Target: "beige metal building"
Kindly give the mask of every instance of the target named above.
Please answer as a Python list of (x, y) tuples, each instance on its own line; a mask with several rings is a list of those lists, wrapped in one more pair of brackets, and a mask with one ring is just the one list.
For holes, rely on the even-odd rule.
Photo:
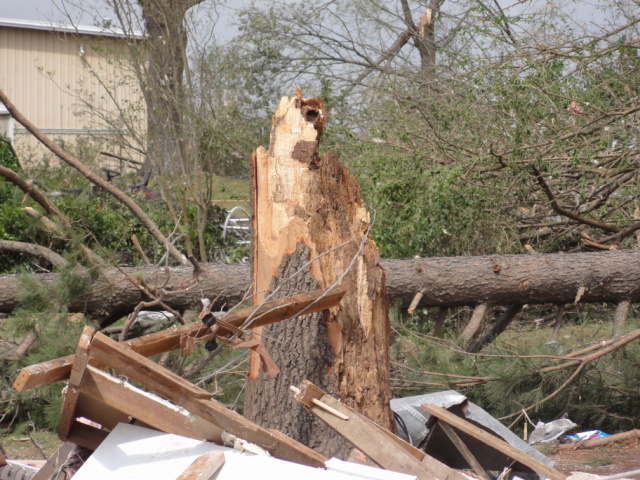
[[(120, 30), (112, 27), (81, 27), (0, 18), (0, 86), (20, 111), (43, 132), (77, 155), (87, 164), (122, 168), (127, 159), (140, 160), (140, 153), (143, 149), (146, 123), (144, 106), (131, 60), (143, 38), (142, 34), (126, 35)], [(57, 159), (43, 147), (20, 125), (13, 122), (0, 104), (0, 134), (10, 138), (24, 168), (45, 163), (56, 164)], [(100, 155), (101, 150), (126, 160), (117, 161), (113, 156)]]

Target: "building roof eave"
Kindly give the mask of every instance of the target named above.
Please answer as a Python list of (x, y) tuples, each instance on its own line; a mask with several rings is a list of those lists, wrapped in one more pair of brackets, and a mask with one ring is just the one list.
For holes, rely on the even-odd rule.
[(111, 26), (107, 27), (89, 26), (85, 26), (28, 20), (0, 18), (0, 27), (6, 27), (24, 29), (40, 30), (52, 32), (71, 33), (71, 34), (121, 38), (129, 38), (139, 40), (145, 38), (145, 34), (141, 31), (134, 30), (130, 31), (125, 31), (119, 27)]

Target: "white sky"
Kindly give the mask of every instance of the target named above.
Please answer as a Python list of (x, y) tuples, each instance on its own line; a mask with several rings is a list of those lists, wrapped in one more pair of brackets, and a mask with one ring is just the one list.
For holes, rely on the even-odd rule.
[[(105, 0), (74, 0), (70, 1), (58, 0), (0, 0), (0, 17), (16, 19), (58, 22), (68, 22), (69, 15), (75, 23), (82, 25), (95, 25), (95, 18), (111, 18), (115, 16)], [(576, 8), (576, 4), (571, 8), (567, 7), (567, 13), (578, 16), (579, 20), (588, 21), (592, 20), (599, 1), (595, 0), (579, 2), (581, 8)], [(215, 3), (223, 5), (218, 11), (222, 18), (233, 9), (243, 8), (251, 2), (247, 0), (227, 0), (220, 2), (205, 1), (202, 8), (211, 9), (211, 5)], [(508, 5), (516, 3), (521, 5), (516, 9), (538, 7), (545, 3), (565, 7), (568, 2), (561, 0), (554, 1), (532, 0), (522, 2), (515, 0), (503, 0), (499, 3), (509, 12)], [(68, 13), (64, 13), (65, 7)]]
[[(4, 18), (70, 24), (88, 26), (99, 26), (104, 19), (112, 19), (117, 27), (116, 16), (106, 0), (0, 0), (0, 17)], [(200, 23), (215, 24), (216, 35), (224, 39), (232, 36), (235, 30), (232, 24), (235, 11), (248, 6), (251, 0), (205, 0), (202, 4), (194, 8), (190, 12)], [(137, 4), (136, 0), (132, 0), (132, 4)]]
[[(0, 17), (6, 18), (92, 26), (100, 25), (107, 18), (114, 20), (114, 25), (119, 26), (115, 20), (116, 16), (106, 0), (0, 0)], [(601, 7), (607, 3), (600, 0), (500, 0), (499, 2), (507, 14), (521, 14), (542, 9), (551, 14), (553, 8), (556, 15), (564, 16), (574, 27), (583, 28), (585, 32), (598, 33), (599, 27), (611, 21)], [(192, 28), (196, 30), (196, 36), (205, 44), (212, 40), (222, 41), (230, 39), (236, 33), (235, 22), (235, 12), (250, 5), (252, 0), (207, 0), (190, 11)], [(253, 0), (256, 3), (264, 5), (270, 3), (263, 0)], [(445, 7), (451, 7), (458, 2), (445, 2)], [(137, 4), (136, 0), (131, 0), (131, 4)], [(141, 30), (140, 25), (135, 30)]]
[(78, 0), (77, 4), (82, 6), (79, 8), (68, 7), (69, 15), (66, 14), (63, 9), (63, 2), (59, 1), (43, 0), (0, 0), (0, 17), (13, 19), (30, 20), (58, 23), (69, 23), (69, 16), (72, 18), (75, 24), (91, 26), (95, 24), (94, 18), (107, 17), (114, 18), (113, 12), (108, 6), (106, 1), (102, 0)]

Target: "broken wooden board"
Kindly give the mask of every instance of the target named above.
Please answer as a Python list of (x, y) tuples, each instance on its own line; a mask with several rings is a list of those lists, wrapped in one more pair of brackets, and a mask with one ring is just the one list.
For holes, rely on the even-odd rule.
[(223, 452), (219, 451), (210, 451), (197, 458), (176, 480), (208, 480), (225, 464), (225, 456)]
[(419, 407), (442, 422), (446, 422), (450, 426), (476, 438), (492, 448), (496, 449), (504, 454), (552, 480), (565, 480), (567, 476), (523, 452), (497, 437), (488, 433), (460, 417), (439, 406), (431, 404), (426, 404)]
[[(84, 447), (95, 449), (109, 432), (119, 423), (128, 423), (132, 417), (148, 425), (163, 431), (197, 439), (220, 441), (221, 429), (195, 416), (184, 410), (117, 379), (89, 365), (89, 348), (96, 331), (90, 327), (85, 327), (78, 343), (70, 379), (64, 393), (64, 400), (58, 437), (64, 441), (71, 441)], [(199, 392), (201, 396), (210, 397), (208, 393)], [(88, 422), (80, 420), (85, 418)]]
[[(112, 377), (106, 373), (89, 366), (82, 382), (79, 387), (82, 394), (100, 403), (103, 407), (108, 406), (138, 420), (149, 426), (165, 432), (192, 438), (220, 443), (222, 430), (218, 427), (158, 397)], [(113, 426), (107, 425), (93, 414), (90, 418), (107, 427), (113, 428)]]
[[(328, 308), (337, 304), (345, 294), (344, 290), (337, 289), (333, 291), (321, 290), (309, 293), (305, 293), (265, 303), (258, 307), (250, 307), (226, 315), (223, 319), (234, 326), (239, 328), (247, 318), (252, 317), (252, 326), (262, 326), (296, 316), (298, 312), (311, 313)], [(145, 356), (151, 356), (179, 348), (181, 337), (186, 336), (199, 337), (209, 333), (209, 328), (198, 322), (169, 329), (123, 342), (125, 346)], [(68, 379), (71, 371), (75, 356), (71, 355), (26, 367), (21, 370), (13, 385), (17, 391), (23, 391), (40, 386)], [(227, 332), (221, 327), (217, 332), (223, 335)], [(90, 364), (94, 366), (99, 366), (94, 360)]]
[(195, 415), (238, 437), (259, 445), (275, 457), (315, 467), (323, 467), (327, 458), (311, 449), (277, 431), (268, 430), (261, 427), (210, 398), (210, 394), (121, 344), (100, 333), (95, 333), (89, 349), (90, 356), (102, 364), (114, 369), (129, 378)]
[(415, 476), (419, 479), (430, 480), (437, 479), (446, 480), (469, 480), (462, 473), (452, 469), (410, 445), (357, 412), (343, 404), (308, 381), (304, 380), (295, 398), (300, 402), (313, 414), (322, 420), (365, 454), (374, 462), (382, 468)]
[(486, 480), (494, 480), (488, 474), (477, 459), (462, 440), (460, 438), (453, 428), (445, 422), (438, 422), (437, 424), (445, 433), (471, 467), (475, 473)]
[(65, 442), (50, 456), (46, 462), (30, 480), (49, 480), (54, 474), (67, 460), (74, 449), (75, 445), (69, 442)]
[(69, 382), (64, 392), (64, 398), (60, 423), (58, 433), (59, 438), (63, 441), (66, 441), (75, 420), (75, 413), (78, 400), (80, 394), (79, 387), (85, 372), (89, 359), (88, 349), (96, 330), (88, 326), (83, 329), (74, 357)]

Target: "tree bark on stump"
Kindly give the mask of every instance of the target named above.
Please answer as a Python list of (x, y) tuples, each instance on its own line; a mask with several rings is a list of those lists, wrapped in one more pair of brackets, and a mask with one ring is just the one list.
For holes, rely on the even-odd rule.
[(318, 147), (326, 112), (320, 99), (303, 99), (299, 92), (291, 99), (283, 97), (274, 116), (269, 152), (261, 147), (254, 156), (254, 279), (255, 303), (261, 303), (269, 291), (275, 297), (340, 284), (348, 290), (339, 307), (266, 328), (262, 333), (263, 341), (282, 373), (270, 380), (261, 372), (257, 379), (248, 381), (244, 415), (264, 426), (278, 429), (327, 456), (345, 456), (350, 446), (303, 410), (293, 399), (288, 387), (307, 379), (389, 430), (394, 424), (389, 404), (389, 324), (384, 272), (379, 264), (378, 248), (368, 237), (369, 221), (356, 180), (333, 155), (319, 156)]

